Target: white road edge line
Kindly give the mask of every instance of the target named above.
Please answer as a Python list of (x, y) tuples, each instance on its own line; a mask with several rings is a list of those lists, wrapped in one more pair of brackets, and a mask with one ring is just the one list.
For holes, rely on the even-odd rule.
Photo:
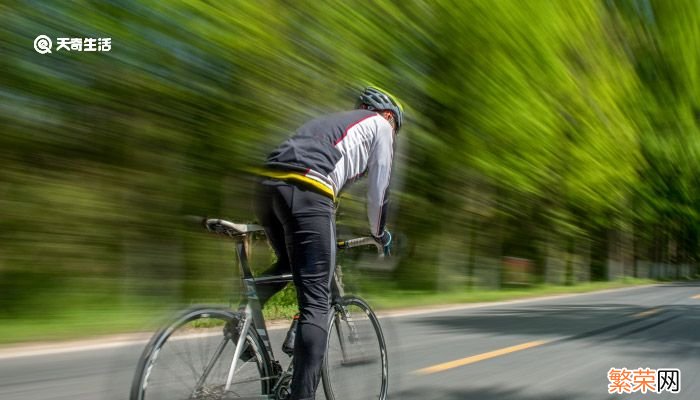
[(396, 318), (410, 316), (415, 316), (428, 314), (462, 310), (477, 308), (483, 308), (542, 301), (598, 294), (642, 289), (659, 286), (662, 284), (651, 284), (639, 286), (602, 290), (589, 292), (549, 295), (520, 299), (495, 302), (491, 302), (471, 303), (467, 304), (441, 305), (432, 307), (426, 307), (419, 309), (410, 309), (403, 311), (393, 311), (377, 312), (378, 317), (383, 318)]
[[(26, 357), (52, 355), (76, 352), (113, 349), (135, 345), (145, 345), (149, 340), (154, 332), (120, 335), (118, 339), (108, 337), (95, 339), (55, 344), (35, 344), (12, 346), (4, 349), (0, 347), (0, 360)], [(504, 301), (440, 306), (401, 311), (393, 311), (377, 312), (378, 317), (388, 319), (422, 315), (477, 308), (483, 308), (525, 303), (581, 296), (642, 289), (658, 286), (661, 284), (651, 284), (646, 285), (581, 293), (563, 294)], [(268, 327), (269, 331), (288, 329), (288, 324), (275, 324)]]

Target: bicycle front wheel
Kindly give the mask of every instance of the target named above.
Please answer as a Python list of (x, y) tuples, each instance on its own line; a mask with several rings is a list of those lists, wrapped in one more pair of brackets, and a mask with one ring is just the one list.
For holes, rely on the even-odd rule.
[(240, 315), (227, 309), (207, 308), (196, 308), (186, 311), (171, 324), (157, 333), (142, 354), (132, 385), (130, 400), (212, 400), (246, 398), (260, 398), (269, 393), (270, 364), (267, 359), (267, 355), (255, 330), (250, 328), (245, 340), (241, 355), (237, 361), (230, 388), (225, 390), (226, 383), (232, 364), (238, 338), (238, 322)]
[(322, 377), (325, 395), (328, 400), (350, 400), (354, 399), (363, 400), (372, 399), (385, 400), (388, 388), (388, 360), (385, 342), (378, 319), (366, 302), (356, 296), (345, 296), (333, 307), (329, 330), (328, 344), (322, 372)]

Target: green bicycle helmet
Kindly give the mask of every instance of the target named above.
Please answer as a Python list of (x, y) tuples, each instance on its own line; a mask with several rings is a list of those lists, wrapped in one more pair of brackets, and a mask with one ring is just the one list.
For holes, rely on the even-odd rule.
[(403, 108), (396, 98), (387, 92), (375, 87), (367, 87), (360, 94), (357, 104), (358, 108), (361, 107), (373, 111), (389, 110), (394, 114), (396, 123), (396, 130), (398, 131), (401, 127), (403, 123)]

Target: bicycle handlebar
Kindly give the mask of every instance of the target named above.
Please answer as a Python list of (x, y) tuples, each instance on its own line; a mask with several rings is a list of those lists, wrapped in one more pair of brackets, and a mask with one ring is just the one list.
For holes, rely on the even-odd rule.
[(375, 246), (380, 253), (383, 253), (383, 249), (381, 245), (374, 238), (370, 237), (362, 237), (358, 238), (344, 240), (340, 240), (336, 243), (339, 249), (347, 249), (355, 247), (372, 245)]

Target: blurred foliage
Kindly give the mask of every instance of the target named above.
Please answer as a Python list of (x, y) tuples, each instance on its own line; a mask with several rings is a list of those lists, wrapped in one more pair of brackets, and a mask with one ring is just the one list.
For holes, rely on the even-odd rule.
[[(471, 287), (486, 260), (508, 255), (533, 260), (538, 280), (546, 280), (549, 259), (584, 256), (594, 279), (608, 278), (606, 259), (692, 264), (697, 260), (700, 219), (700, 97), (700, 3), (694, 0), (583, 0), (573, 4), (563, 1), (376, 1), (371, 4), (342, 1), (212, 1), (156, 2), (128, 1), (21, 2), (9, 0), (0, 7), (0, 315), (27, 313), (25, 306), (56, 308), (69, 304), (91, 306), (143, 296), (190, 301), (222, 297), (234, 283), (230, 247), (181, 223), (182, 215), (212, 215), (251, 222), (250, 202), (253, 179), (245, 172), (304, 121), (323, 113), (351, 108), (358, 89), (367, 81), (389, 89), (407, 104), (408, 123), (399, 138), (391, 229), (405, 236), (404, 253), (393, 272), (383, 274), (404, 288), (443, 289), (448, 275)], [(56, 37), (112, 37), (112, 51), (103, 53), (55, 52), (40, 56), (31, 46), (38, 34)], [(340, 225), (362, 234), (365, 224), (360, 184), (341, 203)], [(567, 282), (575, 274), (567, 262)]]

